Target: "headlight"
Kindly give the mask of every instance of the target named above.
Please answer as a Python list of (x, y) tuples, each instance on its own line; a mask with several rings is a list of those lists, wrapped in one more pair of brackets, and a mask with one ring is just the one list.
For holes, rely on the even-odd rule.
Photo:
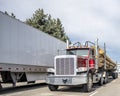
[(48, 68), (47, 71), (47, 72), (54, 73), (55, 71), (56, 70), (52, 68)]
[(77, 69), (76, 68), (76, 72), (82, 72), (87, 71), (87, 68), (85, 67), (81, 67)]

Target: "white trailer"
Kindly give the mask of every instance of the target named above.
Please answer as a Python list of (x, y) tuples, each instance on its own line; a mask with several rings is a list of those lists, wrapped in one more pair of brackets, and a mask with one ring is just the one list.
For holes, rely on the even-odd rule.
[(53, 67), (54, 60), (53, 60), (55, 55), (57, 55), (58, 51), (58, 49), (65, 49), (66, 45), (65, 42), (61, 41), (56, 38), (55, 38), (32, 27), (27, 25), (24, 23), (5, 14), (1, 12), (0, 13), (0, 72), (2, 80), (0, 82), (3, 83), (13, 83), (13, 86), (15, 86), (16, 82), (20, 82), (25, 81), (30, 82), (34, 82), (37, 80), (44, 80), (46, 76), (46, 68)]

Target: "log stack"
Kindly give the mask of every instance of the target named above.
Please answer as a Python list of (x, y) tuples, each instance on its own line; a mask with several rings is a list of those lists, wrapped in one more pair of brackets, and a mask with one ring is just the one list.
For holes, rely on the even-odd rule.
[(98, 57), (99, 61), (99, 65), (98, 63), (99, 68), (104, 67), (105, 59), (103, 58), (106, 58), (106, 69), (110, 70), (115, 68), (116, 64), (117, 63), (113, 62), (107, 55), (106, 56), (104, 50), (100, 49), (99, 50), (99, 56)]

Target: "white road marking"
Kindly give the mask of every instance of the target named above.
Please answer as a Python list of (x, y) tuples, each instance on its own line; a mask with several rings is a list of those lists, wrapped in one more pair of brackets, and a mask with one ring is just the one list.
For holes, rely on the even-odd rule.
[(97, 93), (99, 92), (97, 91), (94, 92), (88, 96), (93, 96)]

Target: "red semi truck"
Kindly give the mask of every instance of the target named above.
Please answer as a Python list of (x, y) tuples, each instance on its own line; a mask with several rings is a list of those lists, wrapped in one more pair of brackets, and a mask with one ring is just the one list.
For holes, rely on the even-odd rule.
[(117, 64), (110, 59), (106, 54), (106, 52), (105, 43), (104, 46), (103, 51), (98, 44), (98, 39), (96, 43), (89, 42), (91, 41), (86, 41), (85, 45), (83, 47), (79, 41), (71, 46), (67, 43), (66, 55), (59, 55), (54, 58), (54, 68), (48, 68), (48, 77), (47, 75), (46, 81), (48, 84), (48, 86), (51, 91), (55, 91), (57, 90), (59, 86), (74, 86), (83, 85), (85, 90), (86, 91), (88, 92), (92, 90), (92, 87), (94, 83), (98, 83), (101, 85), (108, 82), (109, 76), (112, 76), (114, 79), (118, 77), (118, 75), (116, 71), (116, 66)]

